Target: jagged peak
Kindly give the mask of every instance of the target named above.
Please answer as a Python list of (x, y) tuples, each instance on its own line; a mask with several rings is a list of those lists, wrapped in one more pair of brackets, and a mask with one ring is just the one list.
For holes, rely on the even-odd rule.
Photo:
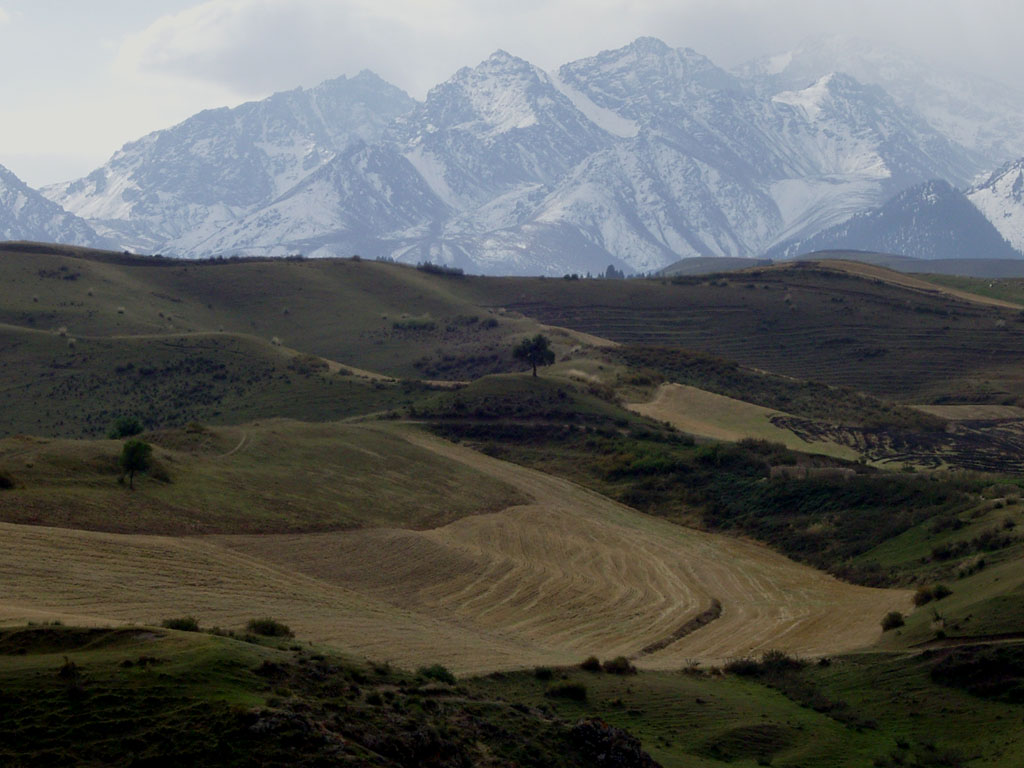
[(985, 181), (972, 187), (969, 193), (981, 189), (993, 186), (1007, 176), (1016, 172), (1018, 174), (1024, 174), (1024, 157), (1008, 161), (996, 169), (989, 175)]
[(642, 36), (635, 39), (632, 43), (628, 44), (625, 48), (641, 52), (659, 55), (663, 55), (673, 50), (673, 49), (660, 39), (652, 36)]

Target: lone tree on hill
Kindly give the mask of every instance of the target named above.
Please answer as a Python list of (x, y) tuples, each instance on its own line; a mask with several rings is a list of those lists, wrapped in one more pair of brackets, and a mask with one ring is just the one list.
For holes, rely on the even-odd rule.
[(538, 333), (532, 338), (524, 339), (513, 351), (513, 357), (531, 364), (533, 376), (537, 377), (537, 367), (552, 364), (556, 358), (550, 347), (548, 338)]
[(130, 489), (134, 489), (133, 479), (136, 471), (146, 471), (150, 466), (152, 447), (146, 442), (139, 440), (129, 440), (124, 444), (119, 459), (120, 467), (129, 475)]

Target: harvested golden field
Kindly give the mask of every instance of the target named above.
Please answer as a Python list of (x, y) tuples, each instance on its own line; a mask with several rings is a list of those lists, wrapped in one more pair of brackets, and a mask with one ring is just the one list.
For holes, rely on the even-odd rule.
[(790, 430), (774, 425), (771, 420), (773, 416), (790, 416), (785, 412), (760, 406), (686, 385), (670, 383), (659, 386), (651, 402), (627, 404), (627, 408), (647, 417), (668, 422), (678, 429), (696, 436), (735, 442), (747, 438), (762, 439), (780, 443), (791, 449), (804, 452), (824, 454), (840, 458), (855, 460), (859, 454), (851, 448), (827, 441), (807, 442)]
[[(404, 437), (411, 448), (428, 451), (444, 464), (461, 467), (513, 488), (532, 501), (497, 512), (466, 517), (428, 531), (381, 528), (313, 534), (172, 537), (94, 532), (0, 523), (0, 618), (12, 622), (49, 616), (66, 620), (154, 623), (169, 617), (192, 614), (205, 626), (238, 627), (255, 615), (270, 615), (291, 625), (300, 638), (329, 643), (356, 653), (409, 666), (440, 662), (461, 673), (577, 661), (590, 654), (635, 656), (639, 665), (652, 668), (676, 668), (692, 657), (710, 661), (776, 648), (799, 654), (834, 653), (867, 645), (879, 638), (879, 618), (889, 610), (910, 608), (909, 592), (851, 587), (756, 544), (679, 527), (638, 513), (569, 482), (500, 461), (406, 428), (381, 426), (388, 438)], [(645, 655), (642, 649), (667, 641), (714, 600), (721, 601), (721, 615), (706, 626)]]

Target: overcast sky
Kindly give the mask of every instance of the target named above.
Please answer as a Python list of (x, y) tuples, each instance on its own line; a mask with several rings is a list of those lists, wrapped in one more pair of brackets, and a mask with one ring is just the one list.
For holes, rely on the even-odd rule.
[(1012, 84), (1024, 70), (1024, 46), (1020, 45), (1024, 6), (1019, 0), (206, 0), (0, 0), (0, 62), (6, 74), (0, 86), (0, 162), (33, 186), (75, 178), (100, 165), (125, 142), (173, 124), (204, 108), (227, 106), (368, 68), (419, 98), (463, 65), (474, 65), (499, 47), (545, 68), (626, 44), (640, 35), (655, 35), (674, 47), (692, 47), (726, 68), (756, 56), (783, 51), (810, 36), (845, 34), (900, 45), (920, 56), (945, 59)]

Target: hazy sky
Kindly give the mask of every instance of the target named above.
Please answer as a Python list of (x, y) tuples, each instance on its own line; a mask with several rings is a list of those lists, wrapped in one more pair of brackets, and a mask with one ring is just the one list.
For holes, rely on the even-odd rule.
[(100, 165), (125, 142), (180, 121), (201, 109), (234, 104), (368, 68), (419, 98), (461, 66), (474, 65), (499, 47), (545, 68), (626, 44), (640, 35), (656, 35), (672, 46), (694, 48), (726, 68), (758, 55), (786, 50), (807, 37), (840, 33), (900, 45), (917, 54), (945, 59), (1013, 84), (1024, 70), (1020, 31), (1024, 26), (1024, 3), (1016, 0), (211, 0), (0, 0), (0, 63), (7, 74), (0, 85), (0, 162), (33, 186), (74, 178)]

